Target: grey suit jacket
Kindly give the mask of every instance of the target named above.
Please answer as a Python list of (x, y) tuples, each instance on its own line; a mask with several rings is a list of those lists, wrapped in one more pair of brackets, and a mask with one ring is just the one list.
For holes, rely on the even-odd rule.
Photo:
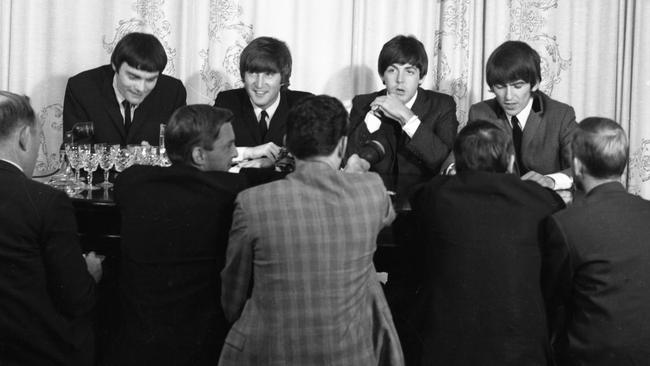
[[(627, 192), (619, 182), (611, 182), (596, 187), (568, 208), (553, 215), (546, 226), (547, 238), (543, 250), (542, 282), (549, 314), (555, 329), (556, 338), (555, 347), (559, 365), (650, 365), (650, 359), (650, 211), (650, 202)], [(560, 316), (562, 307), (566, 310), (566, 319)]]
[[(571, 162), (570, 145), (573, 134), (577, 126), (575, 119), (575, 112), (571, 106), (554, 100), (541, 92), (536, 92), (532, 94), (534, 99), (531, 112), (527, 120), (523, 131), (522, 146), (522, 160), (527, 169), (544, 175), (561, 172), (571, 177)], [(469, 112), (469, 124), (476, 120), (485, 120), (493, 123), (511, 135), (512, 130), (504, 112), (495, 98), (472, 105)]]
[(377, 277), (373, 263), (377, 235), (381, 228), (391, 223), (395, 216), (386, 188), (376, 173), (354, 174), (341, 172), (319, 162), (300, 164), (285, 179), (243, 191), (236, 200), (222, 281), (222, 302), (227, 319), (236, 321), (226, 339), (219, 365), (403, 365), (402, 352), (390, 312)]

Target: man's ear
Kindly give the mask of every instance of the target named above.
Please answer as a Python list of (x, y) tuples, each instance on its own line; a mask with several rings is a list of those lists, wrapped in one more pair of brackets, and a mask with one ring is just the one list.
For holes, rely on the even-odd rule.
[(515, 155), (513, 154), (509, 156), (508, 166), (507, 169), (507, 173), (513, 174), (514, 172)]
[(28, 152), (29, 150), (30, 143), (33, 138), (32, 133), (31, 135), (30, 127), (26, 125), (23, 125), (19, 130), (18, 134), (19, 134), (18, 138), (19, 148), (24, 152)]
[(192, 148), (192, 162), (194, 166), (199, 167), (199, 168), (203, 166), (205, 161), (204, 156), (203, 150), (200, 146), (196, 146)]
[(582, 162), (576, 157), (573, 157), (572, 162), (572, 170), (574, 177), (584, 176), (584, 166)]
[(345, 156), (345, 152), (347, 147), (347, 136), (343, 136), (339, 141), (338, 146), (338, 157), (342, 158)]
[(539, 88), (539, 86), (540, 82), (538, 81), (537, 80), (536, 84), (531, 87), (531, 92), (536, 92)]

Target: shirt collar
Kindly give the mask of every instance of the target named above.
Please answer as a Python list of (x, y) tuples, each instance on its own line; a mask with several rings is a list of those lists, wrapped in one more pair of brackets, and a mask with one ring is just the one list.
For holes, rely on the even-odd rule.
[(267, 112), (268, 117), (267, 121), (270, 121), (272, 118), (279, 105), (281, 97), (281, 93), (278, 93), (278, 95), (276, 99), (270, 106), (265, 109), (259, 108), (261, 107), (256, 106), (251, 99), (251, 103), (253, 106), (254, 112), (257, 119), (260, 120), (260, 115), (262, 111), (263, 110)]
[(10, 160), (4, 158), (0, 158), (0, 160), (4, 161), (14, 166), (20, 170), (20, 171), (24, 173), (24, 171), (21, 166), (20, 166), (16, 163)]
[[(519, 122), (521, 129), (523, 130), (525, 126), (527, 120), (529, 116), (532, 109), (533, 101), (534, 97), (532, 95), (529, 101), (522, 111), (519, 112), (516, 116)], [(507, 116), (509, 122), (512, 127), (511, 117)]]
[(405, 102), (405, 106), (409, 109), (412, 109), (413, 104), (414, 104), (416, 99), (417, 99), (418, 94), (418, 90), (416, 90), (416, 92), (412, 98), (406, 103)]

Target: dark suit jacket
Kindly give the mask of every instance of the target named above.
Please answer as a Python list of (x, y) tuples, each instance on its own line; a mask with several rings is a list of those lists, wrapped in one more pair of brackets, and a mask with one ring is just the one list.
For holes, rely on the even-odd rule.
[(420, 301), (422, 306), (418, 318), (422, 321), (423, 365), (546, 365), (550, 355), (540, 278), (542, 221), (565, 205), (559, 196), (531, 181), (522, 181), (516, 175), (484, 172), (460, 172), (455, 176), (437, 176), (413, 196), (411, 202), (419, 227), (423, 228), (427, 273)]
[(75, 123), (90, 121), (94, 122), (94, 137), (88, 143), (105, 142), (111, 144), (140, 144), (143, 140), (148, 142), (152, 145), (158, 145), (159, 137), (159, 125), (167, 123), (172, 113), (178, 108), (186, 104), (186, 91), (180, 80), (161, 74), (154, 89), (136, 109), (132, 119), (132, 124), (127, 135), (124, 128), (124, 123), (113, 87), (114, 72), (109, 64), (97, 68), (85, 71), (69, 79), (65, 93), (63, 113), (64, 132), (71, 130)]
[(370, 103), (379, 96), (386, 94), (386, 90), (364, 95), (359, 95), (352, 99), (353, 104), (350, 116), (350, 129), (348, 145), (348, 155), (359, 152), (361, 145), (369, 140), (377, 140), (385, 144), (386, 155), (381, 161), (371, 167), (372, 170), (382, 174), (416, 175), (425, 180), (432, 177), (438, 173), (441, 165), (452, 149), (456, 135), (458, 124), (456, 116), (456, 104), (451, 96), (419, 88), (417, 97), (411, 109), (413, 113), (419, 117), (421, 123), (411, 139), (405, 134), (398, 122), (386, 117), (382, 118), (380, 129), (371, 135), (368, 130), (364, 121), (366, 115), (370, 110)]
[[(558, 356), (558, 365), (650, 365), (650, 202), (628, 193), (619, 182), (613, 182), (598, 186), (590, 191), (585, 197), (565, 210), (553, 215), (547, 226), (548, 235), (543, 270), (543, 280), (550, 318), (558, 321), (556, 349)], [(562, 307), (566, 310), (566, 322), (564, 327), (557, 317)]]
[(190, 166), (174, 165), (167, 168), (147, 166), (133, 166), (119, 175), (115, 185), (115, 198), (122, 216), (122, 229), (120, 291), (124, 306), (122, 325), (112, 363), (116, 365), (216, 365), (227, 329), (227, 325), (220, 304), (221, 287), (218, 273), (224, 267), (225, 253), (232, 216), (233, 203), (237, 193), (245, 187), (242, 176), (224, 172), (202, 172)]
[(269, 129), (264, 139), (260, 134), (258, 129), (259, 123), (254, 113), (253, 106), (247, 93), (244, 88), (239, 88), (220, 92), (215, 101), (214, 106), (228, 109), (232, 111), (234, 115), (234, 121), (231, 123), (235, 134), (235, 145), (239, 147), (251, 147), (260, 145), (268, 142), (272, 142), (279, 146), (284, 146), (284, 137), (286, 133), (286, 122), (289, 110), (296, 102), (303, 98), (312, 94), (307, 92), (288, 90), (282, 90), (280, 93), (280, 102), (269, 124)]
[(77, 238), (77, 228), (72, 204), (65, 194), (50, 187), (27, 178), (18, 168), (4, 161), (0, 161), (0, 365), (89, 365), (93, 363), (94, 341), (91, 325), (91, 312), (95, 303), (95, 284), (86, 267)]
[[(571, 106), (554, 100), (541, 92), (536, 92), (532, 94), (534, 98), (532, 109), (524, 127), (522, 141), (522, 159), (526, 168), (544, 175), (560, 172), (572, 177), (571, 168), (571, 159), (570, 146), (573, 134), (577, 127), (574, 110)], [(476, 120), (486, 120), (493, 123), (511, 135), (512, 130), (504, 112), (495, 98), (472, 105), (469, 112), (469, 123)]]

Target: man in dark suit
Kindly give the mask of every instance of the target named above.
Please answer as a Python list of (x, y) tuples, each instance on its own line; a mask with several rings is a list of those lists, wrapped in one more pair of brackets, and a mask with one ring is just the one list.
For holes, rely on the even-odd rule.
[(558, 195), (534, 182), (522, 180), (512, 173), (514, 168), (514, 155), (511, 137), (488, 121), (478, 121), (468, 125), (459, 133), (454, 146), (457, 174), (453, 176), (439, 176), (433, 179), (413, 196), (411, 202), (418, 225), (423, 229), (423, 244), (425, 248), (426, 273), (419, 301), (422, 306), (416, 317), (421, 321), (422, 365), (545, 365), (551, 359), (540, 279), (541, 253), (541, 224), (546, 217), (564, 207), (564, 203)]
[(570, 188), (572, 184), (570, 161), (570, 145), (572, 136), (576, 128), (575, 113), (572, 107), (552, 99), (538, 89), (541, 80), (540, 55), (531, 47), (522, 41), (507, 41), (494, 50), (486, 63), (486, 80), (495, 98), (475, 104), (469, 110), (469, 123), (475, 120), (488, 120), (513, 136), (516, 159), (516, 170), (523, 179), (533, 180), (546, 187), (557, 190)]
[(286, 121), (289, 110), (297, 101), (312, 93), (289, 90), (292, 62), (290, 51), (285, 43), (277, 39), (269, 37), (260, 37), (255, 39), (245, 47), (240, 56), (240, 74), (244, 84), (243, 88), (219, 92), (213, 106), (230, 109), (234, 114), (233, 127), (238, 154), (235, 160), (242, 167), (270, 167), (275, 163), (281, 148), (286, 131)]
[[(221, 274), (223, 282), (222, 304), (227, 317), (234, 323), (227, 337), (219, 365), (403, 365), (402, 352), (387, 304), (372, 262), (378, 231), (396, 217), (387, 192), (377, 174), (339, 170), (346, 146), (347, 112), (338, 100), (327, 95), (304, 98), (291, 111), (287, 120), (287, 148), (297, 157), (296, 169), (283, 180), (242, 191), (237, 197), (228, 247), (226, 265)], [(352, 155), (346, 168), (357, 167), (358, 156)], [(367, 163), (359, 168), (369, 169)]]
[(172, 163), (172, 167), (135, 166), (126, 170), (117, 177), (115, 188), (115, 198), (122, 215), (122, 259), (120, 281), (120, 290), (124, 307), (120, 334), (117, 338), (117, 346), (110, 363), (117, 365), (216, 365), (227, 329), (227, 325), (219, 302), (221, 290), (219, 273), (223, 266), (235, 195), (245, 186), (241, 175), (226, 172), (236, 154), (231, 123), (233, 116), (230, 111), (205, 105), (190, 105), (179, 109), (173, 114), (165, 131), (167, 152)]
[(93, 365), (94, 341), (91, 324), (91, 313), (95, 303), (95, 284), (102, 276), (101, 261), (91, 252), (83, 258), (77, 238), (76, 222), (72, 205), (65, 193), (30, 179), (37, 159), (42, 127), (36, 120), (28, 98), (0, 90), (0, 322), (0, 365)]
[(554, 326), (554, 343), (558, 365), (650, 365), (650, 266), (650, 202), (626, 192), (619, 180), (628, 162), (628, 144), (626, 132), (612, 120), (593, 117), (581, 121), (571, 144), (573, 155), (573, 171), (577, 186), (585, 193), (584, 197), (565, 210), (552, 216), (546, 227), (547, 236), (542, 277), (550, 323)]
[(154, 35), (141, 33), (131, 33), (124, 36), (118, 43), (113, 51), (110, 64), (83, 72), (69, 79), (65, 93), (63, 113), (64, 132), (71, 131), (76, 123), (94, 121), (94, 135), (79, 142), (119, 144), (123, 146), (129, 144), (140, 144), (143, 140), (152, 145), (158, 145), (161, 124), (165, 124), (176, 109), (186, 104), (186, 91), (180, 80), (162, 74), (167, 62), (167, 56), (161, 42)]
[(427, 72), (428, 59), (423, 44), (414, 37), (399, 35), (387, 42), (380, 52), (378, 62), (378, 72), (387, 89), (369, 94), (359, 95), (354, 98), (350, 118), (351, 124), (349, 153), (360, 153), (365, 157), (364, 148), (374, 140), (379, 144), (384, 156), (373, 161), (370, 169), (384, 175), (391, 175), (406, 179), (410, 177), (414, 182), (429, 179), (438, 173), (443, 162), (451, 150), (457, 132), (456, 105), (451, 96), (419, 88)]

